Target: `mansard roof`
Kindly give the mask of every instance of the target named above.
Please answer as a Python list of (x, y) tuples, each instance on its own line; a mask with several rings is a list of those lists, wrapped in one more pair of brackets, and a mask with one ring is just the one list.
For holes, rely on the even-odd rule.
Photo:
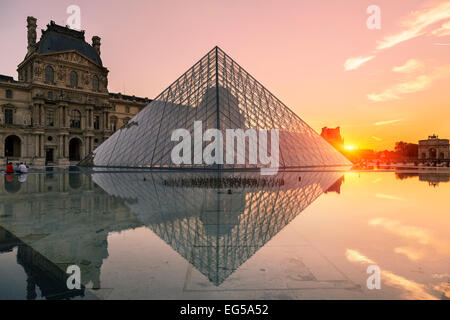
[(58, 25), (52, 20), (51, 23), (47, 25), (47, 29), (42, 31), (42, 35), (39, 42), (36, 45), (36, 51), (39, 53), (49, 53), (72, 50), (75, 50), (102, 66), (102, 60), (94, 48), (85, 41), (84, 31), (71, 30), (70, 28)]
[(14, 80), (12, 76), (9, 76), (0, 74), (0, 82), (12, 82), (10, 83), (18, 82)]

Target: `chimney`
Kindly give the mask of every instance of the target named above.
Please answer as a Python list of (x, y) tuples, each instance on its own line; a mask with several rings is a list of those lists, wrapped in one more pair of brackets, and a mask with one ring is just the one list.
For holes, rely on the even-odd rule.
[(100, 42), (101, 38), (97, 36), (93, 36), (92, 39), (92, 46), (100, 57), (101, 52), (100, 51), (100, 47), (101, 43)]
[(27, 16), (27, 35), (28, 45), (27, 47), (28, 51), (28, 55), (32, 53), (35, 47), (36, 41), (36, 37), (37, 19), (31, 16)]

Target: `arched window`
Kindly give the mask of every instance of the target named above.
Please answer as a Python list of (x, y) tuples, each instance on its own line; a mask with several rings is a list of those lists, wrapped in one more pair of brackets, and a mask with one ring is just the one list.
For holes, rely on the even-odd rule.
[(97, 76), (95, 74), (92, 79), (92, 88), (94, 91), (98, 91), (99, 89), (99, 80)]
[(17, 158), (21, 157), (21, 140), (18, 136), (14, 135), (9, 135), (5, 140), (5, 146), (4, 144), (5, 152), (5, 156), (8, 157), (13, 157)]
[(81, 128), (81, 113), (77, 110), (73, 110), (71, 113), (70, 127), (73, 128)]
[(48, 82), (53, 83), (54, 81), (54, 70), (51, 66), (47, 66), (45, 69), (45, 81)]
[(79, 86), (78, 85), (78, 75), (75, 71), (71, 71), (70, 74), (70, 86), (75, 87)]

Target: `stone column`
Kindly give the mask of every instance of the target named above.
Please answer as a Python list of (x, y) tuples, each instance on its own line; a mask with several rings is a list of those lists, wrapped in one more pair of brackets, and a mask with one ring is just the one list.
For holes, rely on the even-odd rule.
[(66, 127), (65, 118), (65, 107), (63, 106), (61, 106), (61, 120), (60, 124), (61, 128), (65, 128)]
[(58, 126), (59, 128), (63, 128), (64, 127), (63, 124), (63, 115), (62, 117), (63, 110), (62, 106), (59, 106), (57, 112), (58, 122)]
[(104, 112), (103, 123), (102, 129), (105, 130), (109, 129), (108, 128), (108, 112)]
[(92, 108), (90, 111), (90, 128), (93, 129), (94, 121), (94, 113)]
[(35, 157), (39, 157), (39, 150), (40, 150), (39, 146), (40, 142), (39, 136), (40, 135), (36, 134), (34, 140), (35, 138)]
[(67, 136), (65, 136), (65, 140), (64, 149), (65, 157), (68, 158), (69, 156), (69, 137)]
[(65, 128), (68, 128), (69, 126), (69, 116), (67, 108), (67, 106), (65, 106), (64, 109), (64, 118)]
[(58, 138), (58, 156), (59, 158), (63, 158), (64, 157), (63, 150), (63, 142), (64, 136), (62, 135), (61, 134)]
[(44, 141), (44, 134), (41, 134), (40, 137), (40, 142), (41, 140), (40, 147), (40, 157), (44, 157), (45, 153), (44, 146), (45, 142)]
[(65, 135), (63, 136), (62, 137), (63, 140), (62, 145), (62, 157), (65, 158), (66, 158), (66, 148), (67, 140), (66, 142), (67, 136)]
[(86, 152), (84, 152), (86, 156), (89, 152), (89, 141), (90, 137), (86, 136), (88, 137), (85, 137), (85, 141), (84, 150)]
[(33, 107), (33, 112), (32, 117), (33, 115), (33, 121), (32, 125), (35, 127), (39, 125), (39, 106), (38, 104), (34, 104)]
[(27, 157), (28, 153), (27, 155), (27, 145), (28, 137), (27, 135), (23, 135), (23, 139), (21, 145), (21, 157), (23, 158)]
[(65, 115), (65, 119), (64, 117), (66, 124), (66, 128), (70, 127), (70, 119), (69, 110), (67, 110), (67, 107), (64, 107), (65, 112), (66, 110)]
[(41, 104), (40, 107), (40, 124), (41, 126), (45, 126), (45, 109), (44, 105)]

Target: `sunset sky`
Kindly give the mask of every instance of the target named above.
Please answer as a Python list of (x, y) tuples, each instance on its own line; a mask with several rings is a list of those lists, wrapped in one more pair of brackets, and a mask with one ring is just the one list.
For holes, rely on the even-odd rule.
[[(263, 1), (259, 0), (119, 1), (18, 1), (0, 0), (0, 74), (17, 76), (16, 68), (26, 54), (26, 17), (31, 15), (37, 18), (39, 30), (52, 20), (64, 26), (68, 17), (66, 10), (69, 5), (76, 4), (81, 8), (81, 28), (86, 31), (87, 42), (94, 34), (102, 37), (101, 54), (104, 65), (110, 70), (109, 91), (154, 98), (214, 46), (219, 46), (319, 133), (323, 126), (340, 126), (347, 144), (365, 148), (385, 149), (393, 148), (394, 142), (400, 140), (414, 142), (434, 133), (445, 139), (450, 137), (450, 1), (396, 0), (353, 0), (339, 1), (327, 0)], [(381, 8), (381, 30), (370, 30), (365, 24), (370, 15), (366, 11), (371, 4)]]

